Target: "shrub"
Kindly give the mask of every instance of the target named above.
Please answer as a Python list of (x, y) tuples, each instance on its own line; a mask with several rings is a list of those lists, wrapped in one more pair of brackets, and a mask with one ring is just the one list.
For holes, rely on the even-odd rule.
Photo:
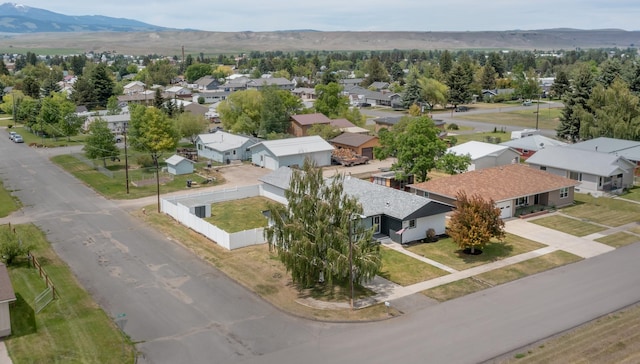
[(154, 166), (154, 162), (151, 156), (149, 155), (141, 155), (137, 157), (137, 164), (145, 168), (152, 167)]
[(447, 129), (452, 130), (459, 130), (459, 126), (455, 123), (452, 123), (447, 126)]
[(426, 233), (426, 238), (427, 242), (435, 242), (437, 241), (437, 237), (434, 229), (433, 228), (429, 228)]
[(3, 229), (0, 235), (0, 256), (7, 265), (11, 265), (17, 257), (22, 255), (26, 255), (30, 248), (27, 244), (23, 244), (18, 237), (14, 231), (10, 229)]

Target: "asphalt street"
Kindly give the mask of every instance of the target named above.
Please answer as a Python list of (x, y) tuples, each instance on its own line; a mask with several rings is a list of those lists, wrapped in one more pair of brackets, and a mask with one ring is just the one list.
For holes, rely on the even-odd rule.
[(640, 252), (640, 244), (631, 245), (603, 255), (444, 303), (409, 311), (401, 317), (381, 322), (362, 324), (333, 324), (303, 320), (282, 313), (162, 235), (137, 221), (115, 202), (104, 199), (62, 170), (48, 161), (49, 151), (11, 143), (7, 138), (0, 138), (0, 175), (6, 185), (25, 205), (16, 216), (16, 221), (34, 221), (47, 235), (57, 253), (67, 262), (82, 284), (111, 318), (126, 313), (125, 331), (137, 345), (142, 354), (139, 363), (323, 363), (344, 361), (378, 363), (475, 363), (484, 361), (640, 301), (640, 265), (636, 263)]

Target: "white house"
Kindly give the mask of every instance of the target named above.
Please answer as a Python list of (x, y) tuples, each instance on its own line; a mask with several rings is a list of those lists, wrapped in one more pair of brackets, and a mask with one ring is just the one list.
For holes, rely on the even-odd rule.
[(200, 134), (196, 139), (196, 145), (198, 156), (206, 158), (221, 163), (228, 163), (233, 160), (247, 160), (251, 158), (251, 154), (247, 148), (259, 142), (260, 139), (246, 136), (238, 135), (222, 131), (218, 131), (214, 133)]
[(12, 285), (6, 266), (0, 262), (0, 337), (11, 336), (10, 303), (16, 301), (16, 297)]
[(106, 122), (109, 129), (114, 133), (123, 133), (127, 128), (131, 118), (131, 114), (127, 113), (115, 115), (95, 115), (88, 117), (85, 121), (83, 126), (84, 130), (88, 130), (90, 126), (93, 122), (97, 120), (101, 120)]
[(305, 137), (291, 138), (285, 139), (264, 141), (253, 145), (249, 148), (251, 153), (251, 160), (253, 164), (268, 169), (275, 170), (282, 166), (302, 166), (306, 158), (310, 158), (318, 166), (327, 166), (331, 164), (331, 153), (334, 147), (319, 136), (307, 136)]
[(519, 162), (520, 153), (513, 149), (507, 146), (475, 141), (470, 141), (465, 143), (448, 148), (446, 153), (452, 153), (458, 155), (469, 155), (471, 158), (471, 163), (467, 171), (471, 171)]
[(592, 150), (583, 150), (564, 146), (541, 149), (526, 160), (531, 166), (558, 175), (579, 181), (579, 186), (574, 190), (584, 193), (590, 193), (597, 196), (606, 193), (617, 193), (633, 185), (634, 173), (636, 165), (624, 157), (614, 154), (603, 153)]
[(140, 93), (144, 91), (146, 86), (143, 82), (139, 81), (132, 81), (123, 87), (125, 96), (126, 95), (128, 95)]
[(169, 158), (165, 160), (167, 167), (167, 172), (174, 175), (178, 175), (189, 174), (193, 173), (194, 169), (194, 162), (181, 156), (178, 155), (174, 155)]

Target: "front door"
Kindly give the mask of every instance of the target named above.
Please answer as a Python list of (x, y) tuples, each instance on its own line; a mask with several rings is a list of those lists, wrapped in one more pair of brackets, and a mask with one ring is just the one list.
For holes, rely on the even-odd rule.
[(379, 234), (380, 233), (381, 225), (381, 216), (379, 215), (377, 215), (373, 217), (373, 221), (374, 231), (375, 234)]

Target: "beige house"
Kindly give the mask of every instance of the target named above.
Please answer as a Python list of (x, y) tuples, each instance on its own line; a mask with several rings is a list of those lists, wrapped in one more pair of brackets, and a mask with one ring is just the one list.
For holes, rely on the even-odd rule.
[(11, 335), (10, 303), (16, 301), (16, 297), (8, 273), (6, 266), (0, 262), (0, 337), (3, 337)]
[(510, 164), (501, 166), (472, 171), (446, 177), (438, 178), (409, 186), (410, 192), (450, 205), (455, 205), (457, 193), (464, 192), (469, 196), (476, 194), (492, 200), (501, 211), (501, 218), (508, 218), (516, 216), (522, 211), (535, 206), (544, 207), (561, 207), (573, 204), (574, 200), (574, 189), (580, 182), (521, 164)]

